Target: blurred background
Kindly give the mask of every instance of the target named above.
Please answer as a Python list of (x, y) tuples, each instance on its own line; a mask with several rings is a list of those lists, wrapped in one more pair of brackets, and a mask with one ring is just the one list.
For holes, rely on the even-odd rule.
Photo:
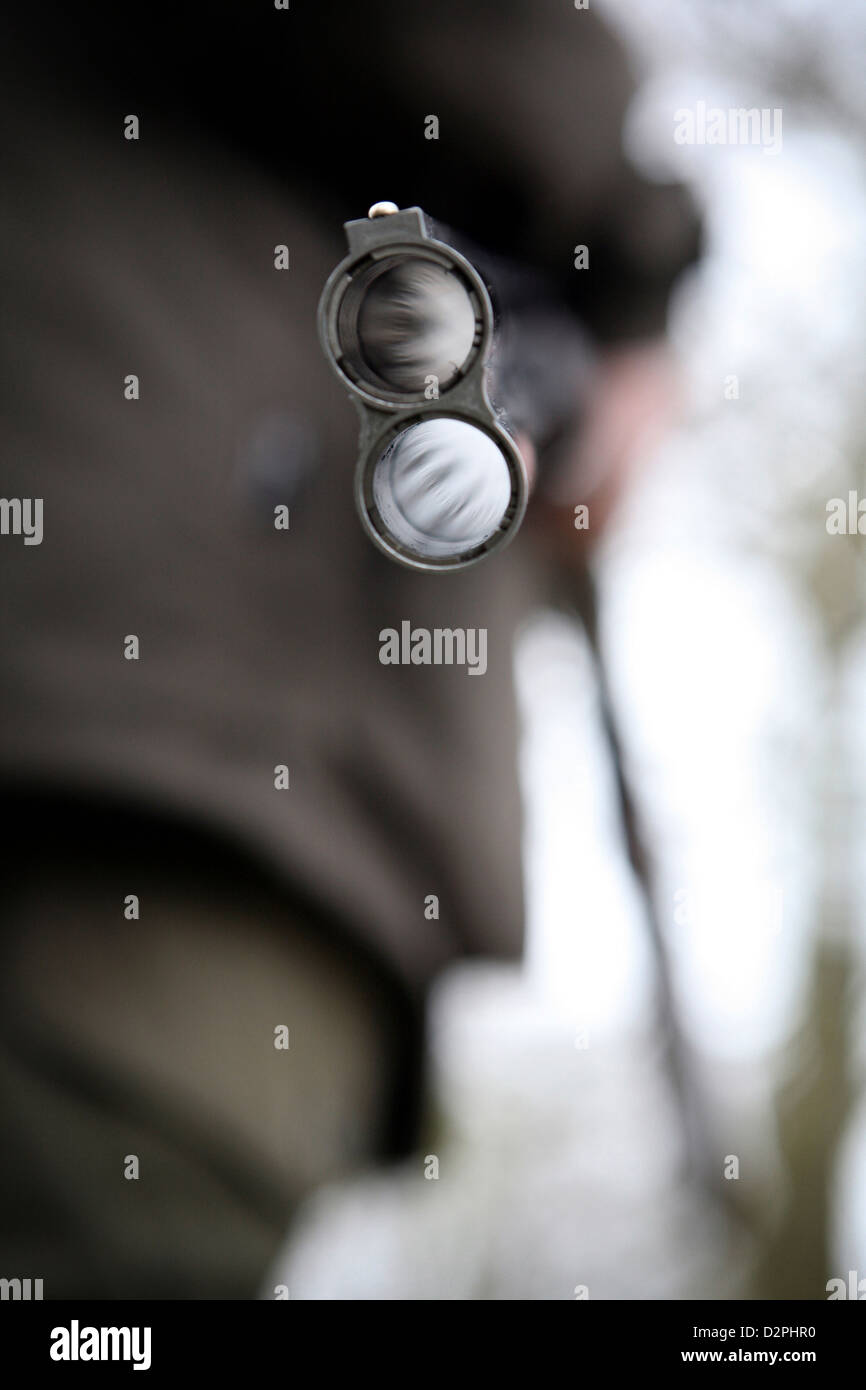
[[(855, 517), (865, 478), (866, 10), (857, 2), (628, 0), (501, 0), (152, 7), (125, 32), (108, 4), (79, 12), (56, 1), (1, 17), (0, 399), (4, 495), (45, 498), (45, 545), (2, 535), (0, 782), (7, 863), (0, 884), (0, 1278), (44, 1278), (47, 1297), (368, 1299), (821, 1299), (866, 1280), (866, 921), (863, 539), (827, 528), (834, 499)], [(379, 199), (423, 206), (489, 278), (501, 316), (493, 385), (539, 483), (517, 542), (484, 565), (433, 578), (390, 563), (363, 535), (351, 498), (358, 423), (315, 340), (318, 296), (346, 247), (342, 226)], [(454, 667), (383, 667), (379, 633), (408, 619), (426, 628), (485, 628), (489, 663), (483, 682)], [(745, 141), (737, 112), (764, 114)]]
[[(439, 981), (429, 1012), (435, 1104), (424, 1151), (402, 1168), (326, 1189), (310, 1201), (263, 1290), (284, 1282), (293, 1298), (825, 1298), (828, 1279), (866, 1276), (866, 1014), (862, 1008), (866, 822), (866, 636), (862, 539), (827, 533), (827, 501), (865, 493), (863, 383), (866, 366), (866, 88), (866, 12), (857, 2), (658, 0), (651, 6), (592, 0), (624, 40), (642, 79), (626, 125), (627, 152), (649, 179), (684, 179), (706, 218), (705, 256), (678, 286), (669, 326), (683, 381), (681, 419), (647, 455), (597, 559), (603, 647), (626, 766), (640, 812), (670, 989), (660, 1014), (673, 1016), (681, 1067), (672, 1069), (660, 1022), (659, 959), (646, 928), (646, 908), (626, 855), (594, 664), (581, 626), (562, 611), (540, 611), (522, 630), (514, 665), (522, 712), (521, 775), (526, 808), (527, 956), (523, 965), (458, 965)], [(676, 143), (674, 112), (707, 107), (782, 110), (780, 146)]]

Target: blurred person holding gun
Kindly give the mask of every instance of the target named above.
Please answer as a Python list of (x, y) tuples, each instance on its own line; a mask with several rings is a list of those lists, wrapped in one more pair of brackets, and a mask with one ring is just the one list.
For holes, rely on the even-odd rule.
[[(624, 484), (636, 445), (669, 408), (673, 386), (662, 335), (671, 284), (698, 252), (698, 222), (682, 190), (645, 182), (623, 156), (620, 130), (633, 83), (618, 43), (593, 14), (554, 3), (394, 4), (151, 8), (122, 35), (114, 8), (20, 7), (3, 24), (3, 496), (43, 501), (42, 543), (1, 536), (3, 686), (0, 755), (7, 861), (3, 879), (0, 1169), (2, 1274), (43, 1278), (45, 1297), (252, 1298), (299, 1201), (319, 1183), (408, 1151), (423, 1101), (423, 1008), (429, 981), (459, 955), (520, 953), (522, 896), (512, 639), (521, 621), (569, 575), (593, 627), (588, 557)], [(489, 378), (495, 433), (534, 489), (525, 524), (512, 545), (445, 575), (417, 569), (372, 545), (352, 507), (357, 426), (316, 340), (317, 304), (342, 247), (341, 224), (359, 220), (376, 197), (432, 215), (436, 237), (477, 271), (497, 317)], [(486, 631), (486, 670), (478, 681), (451, 665), (383, 665), (379, 634), (408, 620), (419, 630)], [(383, 319), (370, 319), (379, 366), (405, 350), (384, 283)], [(575, 528), (575, 506), (589, 507), (589, 529)]]

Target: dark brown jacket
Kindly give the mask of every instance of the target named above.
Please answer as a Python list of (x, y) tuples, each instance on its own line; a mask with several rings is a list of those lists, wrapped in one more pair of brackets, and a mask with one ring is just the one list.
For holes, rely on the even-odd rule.
[[(222, 17), (211, 7), (161, 20), (159, 6), (122, 42), (107, 17), (41, 9), (31, 32), (6, 46), (0, 264), (4, 285), (0, 395), (4, 496), (44, 499), (44, 543), (0, 537), (1, 775), (6, 786), (117, 800), (194, 821), (247, 847), (416, 985), (461, 951), (512, 953), (521, 945), (522, 901), (512, 644), (516, 627), (538, 594), (539, 563), (525, 542), (465, 574), (426, 577), (400, 570), (368, 545), (352, 511), (356, 417), (323, 362), (314, 330), (317, 295), (343, 248), (340, 222), (382, 196), (421, 205), (472, 236), (544, 269), (601, 337), (658, 331), (672, 275), (694, 250), (694, 223), (678, 192), (647, 186), (624, 163), (617, 137), (631, 83), (616, 45), (591, 15), (561, 4), (335, 5)], [(380, 666), (379, 631), (408, 619), (416, 627), (486, 627), (489, 669), (476, 679), (461, 668)], [(583, 280), (572, 264), (574, 243), (591, 244), (595, 270)], [(123, 118), (139, 114), (141, 139), (124, 140)], [(290, 505), (290, 530), (273, 528), (277, 503)], [(424, 140), (427, 115), (440, 115), (440, 140)], [(274, 269), (274, 247), (290, 247), (290, 270)], [(139, 638), (140, 660), (124, 660), (124, 637)], [(274, 768), (288, 765), (290, 789), (275, 790)], [(141, 399), (125, 400), (124, 380), (135, 373)], [(424, 917), (429, 894), (440, 898), (439, 920)]]

